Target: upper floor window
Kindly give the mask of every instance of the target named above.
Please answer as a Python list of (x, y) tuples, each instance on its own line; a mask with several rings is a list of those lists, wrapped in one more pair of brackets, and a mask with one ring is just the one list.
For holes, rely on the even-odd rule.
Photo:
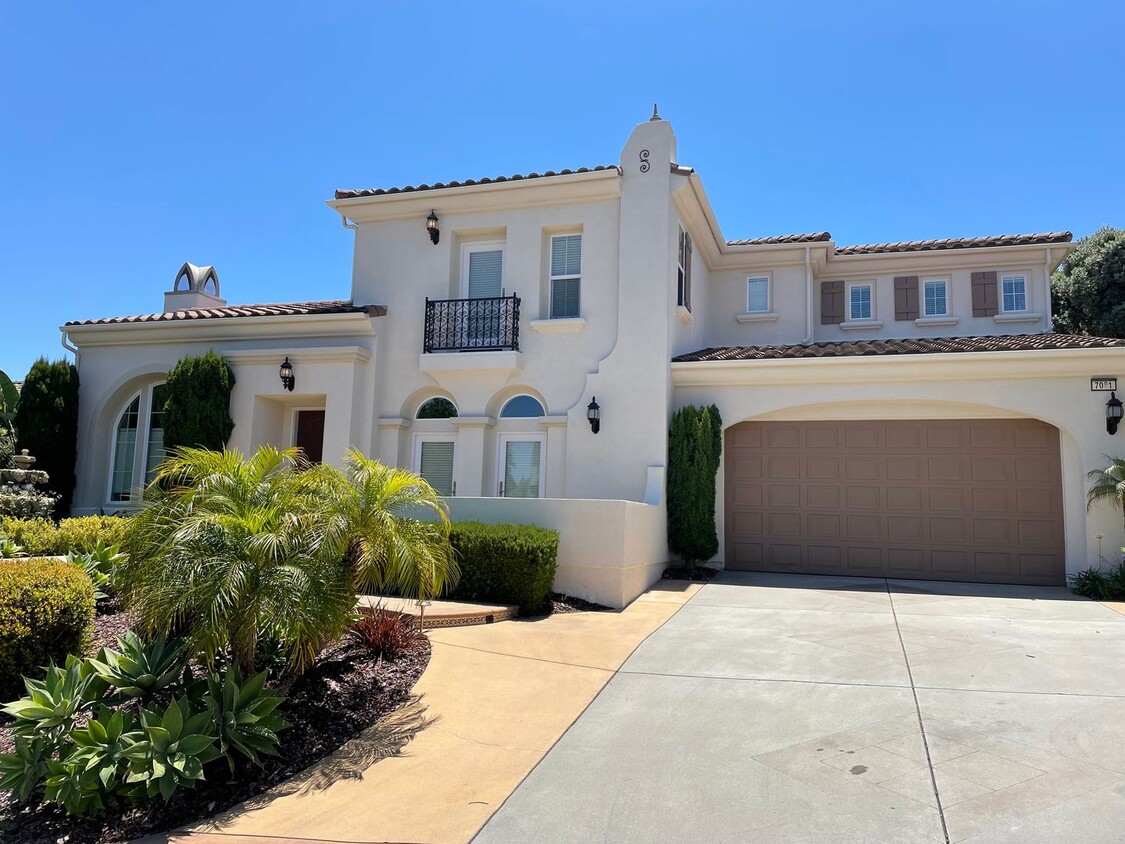
[(679, 230), (677, 260), (677, 305), (686, 308), (689, 312), (691, 309), (691, 271), (692, 243), (690, 235), (681, 226)]
[(747, 283), (747, 313), (765, 313), (770, 310), (769, 281), (769, 276), (749, 277)]
[(524, 394), (516, 396), (506, 402), (500, 413), (500, 418), (532, 418), (543, 417), (545, 413), (542, 404), (532, 396)]
[(869, 283), (854, 283), (849, 285), (848, 292), (848, 321), (869, 320), (873, 319), (873, 285)]
[(503, 243), (479, 243), (468, 243), (463, 248), (462, 263), (462, 296), (469, 299), (498, 298), (503, 295)]
[(1001, 281), (1001, 292), (1002, 310), (1006, 312), (1019, 312), (1027, 310), (1026, 287), (1026, 277), (1022, 275), (1003, 275)]
[(551, 258), (550, 281), (551, 310), (550, 315), (552, 319), (567, 318), (576, 318), (580, 316), (580, 299), (582, 234), (575, 234), (551, 237)]
[(946, 279), (926, 279), (923, 283), (923, 315), (927, 317), (948, 315), (948, 284)]

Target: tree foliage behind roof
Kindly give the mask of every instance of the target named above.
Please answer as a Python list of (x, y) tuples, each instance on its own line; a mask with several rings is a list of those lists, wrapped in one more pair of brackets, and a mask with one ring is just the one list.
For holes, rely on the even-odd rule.
[(15, 422), (18, 449), (26, 449), (38, 459), (35, 468), (48, 472), (50, 489), (61, 496), (55, 511), (57, 517), (67, 516), (69, 511), (75, 483), (75, 467), (77, 446), (79, 383), (78, 370), (64, 359), (51, 362), (41, 357), (31, 367), (22, 385)]
[(236, 380), (226, 358), (210, 350), (203, 355), (186, 357), (180, 360), (168, 375), (163, 420), (164, 448), (169, 451), (180, 446), (198, 447), (219, 451), (224, 448), (235, 425), (230, 415), (230, 397)]
[(1052, 276), (1052, 293), (1055, 329), (1062, 332), (1125, 339), (1125, 230), (1105, 227), (1088, 237), (1081, 239), (1066, 261)]

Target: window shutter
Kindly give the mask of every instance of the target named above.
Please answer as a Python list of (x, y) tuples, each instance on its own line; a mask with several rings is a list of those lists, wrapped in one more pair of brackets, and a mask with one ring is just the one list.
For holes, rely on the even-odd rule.
[(895, 277), (894, 281), (895, 301), (895, 321), (914, 320), (919, 317), (919, 276), (907, 276), (905, 277)]
[(453, 495), (453, 472), (454, 442), (423, 441), (421, 445), (421, 449), (419, 473), (440, 495), (447, 496)]
[(998, 305), (997, 274), (994, 270), (986, 272), (975, 272), (971, 273), (973, 313), (973, 317), (984, 317), (997, 315), (999, 309)]
[(502, 268), (503, 254), (502, 250), (470, 251), (469, 260), (468, 298), (499, 298), (502, 294)]
[(821, 283), (821, 324), (838, 324), (844, 322), (844, 281), (830, 281)]
[(580, 316), (580, 279), (556, 279), (552, 285), (551, 315), (552, 319), (567, 318), (576, 318)]

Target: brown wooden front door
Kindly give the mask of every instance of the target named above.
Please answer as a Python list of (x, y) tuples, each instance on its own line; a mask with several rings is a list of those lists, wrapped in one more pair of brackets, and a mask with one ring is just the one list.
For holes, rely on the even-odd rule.
[(304, 452), (305, 456), (310, 462), (317, 463), (323, 462), (323, 443), (325, 419), (325, 410), (301, 410), (297, 412), (295, 445)]

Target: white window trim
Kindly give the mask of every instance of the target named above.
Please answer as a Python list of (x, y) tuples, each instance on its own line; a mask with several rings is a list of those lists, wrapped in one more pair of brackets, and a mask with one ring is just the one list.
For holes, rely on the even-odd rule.
[[(920, 281), (920, 311), (918, 319), (947, 319), (952, 316), (953, 310), (951, 298), (952, 290), (951, 279), (947, 276), (936, 276), (932, 277), (923, 277)], [(941, 283), (944, 288), (945, 312), (930, 314), (926, 312), (926, 299), (925, 294), (926, 284)]]
[[(573, 232), (555, 232), (550, 235), (550, 253), (548, 257), (548, 298), (547, 307), (549, 320), (575, 320), (582, 319), (583, 304), (582, 285), (582, 270), (576, 275), (562, 275), (556, 276), (552, 274), (554, 243), (557, 238), (578, 236), (584, 240), (582, 230)], [(553, 311), (553, 286), (555, 281), (566, 281), (568, 280), (577, 280), (579, 285), (579, 314), (574, 317), (555, 317)], [(584, 250), (584, 241), (580, 249)]]
[(151, 412), (154, 390), (166, 382), (158, 381), (130, 394), (127, 400), (120, 405), (109, 430), (109, 460), (105, 491), (105, 506), (117, 509), (138, 505), (139, 501), (133, 498), (122, 501), (113, 499), (113, 478), (117, 452), (116, 431), (122, 415), (134, 399), (140, 399), (138, 406), (138, 423), (130, 488), (130, 492), (143, 488), (148, 455), (148, 443), (151, 431)]
[[(677, 271), (676, 302), (677, 313), (682, 323), (687, 324), (691, 322), (691, 287), (692, 283), (691, 270), (691, 259), (694, 254), (694, 243), (689, 232), (682, 224), (678, 224), (676, 267)], [(679, 281), (680, 273), (684, 278), (683, 292), (682, 300)], [(686, 247), (681, 255), (680, 244), (682, 240)]]
[[(842, 326), (871, 327), (876, 321), (880, 327), (883, 323), (877, 320), (877, 308), (876, 285), (874, 280), (858, 280), (845, 282), (845, 308), (846, 318)], [(851, 293), (853, 289), (858, 287), (868, 287), (870, 291), (871, 313), (869, 317), (853, 317), (852, 310), (852, 300)]]
[[(760, 274), (747, 276), (746, 281), (746, 303), (745, 314), (769, 314), (773, 312), (773, 291), (772, 274), (767, 272)], [(752, 309), (750, 306), (750, 282), (764, 280), (766, 284), (766, 305), (764, 309)]]
[[(1008, 273), (1000, 272), (998, 280), (998, 295), (1000, 315), (1008, 314), (1015, 315), (1029, 315), (1031, 304), (1030, 273), (1023, 271), (1013, 271)], [(1004, 278), (1021, 278), (1023, 282), (1024, 308), (1008, 310), (1004, 305)]]
[(504, 295), (506, 288), (507, 262), (505, 241), (471, 241), (461, 244), (460, 298), (468, 299), (469, 275), (469, 253), (480, 251), (494, 251), (499, 250), (501, 254), (501, 295)]
[(545, 492), (547, 439), (546, 434), (536, 434), (512, 432), (498, 434), (497, 465), (497, 497), (505, 497), (500, 490), (505, 478), (506, 450), (508, 442), (529, 442), (536, 441), (540, 443), (539, 488), (537, 498), (545, 498)]
[(438, 433), (417, 433), (413, 435), (412, 452), (412, 473), (421, 476), (421, 454), (423, 442), (453, 442), (453, 472), (451, 497), (456, 497), (456, 474), (458, 443), (458, 432), (455, 430), (448, 433), (444, 432)]

